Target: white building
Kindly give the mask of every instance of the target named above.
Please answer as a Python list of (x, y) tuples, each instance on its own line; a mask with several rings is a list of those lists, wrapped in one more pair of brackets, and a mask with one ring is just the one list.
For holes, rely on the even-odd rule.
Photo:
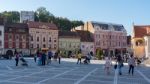
[(4, 49), (4, 26), (3, 21), (0, 17), (0, 54), (2, 54)]
[(150, 36), (146, 35), (148, 36), (144, 36), (145, 44), (145, 56), (146, 58), (150, 58)]
[(21, 23), (25, 21), (34, 21), (34, 12), (32, 11), (21, 11), (20, 16), (20, 21)]

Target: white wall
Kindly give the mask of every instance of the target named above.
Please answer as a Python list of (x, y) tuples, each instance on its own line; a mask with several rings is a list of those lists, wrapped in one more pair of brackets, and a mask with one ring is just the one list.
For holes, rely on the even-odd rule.
[(0, 54), (3, 54), (4, 52), (4, 26), (2, 25), (0, 25), (0, 29), (1, 33), (0, 38), (1, 43), (0, 48)]
[(150, 36), (146, 36), (144, 37), (145, 41), (145, 54), (146, 58), (150, 58)]
[[(81, 42), (81, 51), (82, 51), (82, 54), (87, 55), (88, 53), (92, 51), (94, 53), (94, 42)], [(83, 47), (83, 46), (85, 46)], [(92, 46), (93, 46), (93, 47)], [(92, 48), (91, 48), (92, 47)]]

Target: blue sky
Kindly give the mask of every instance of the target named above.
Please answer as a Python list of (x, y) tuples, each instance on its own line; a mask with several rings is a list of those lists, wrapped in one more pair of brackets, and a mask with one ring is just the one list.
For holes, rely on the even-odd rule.
[(86, 22), (87, 21), (94, 21), (107, 22), (114, 23), (123, 24), (124, 26), (127, 30), (128, 34), (131, 34), (133, 22), (137, 25), (145, 25), (149, 24), (150, 26), (150, 0), (1, 0), (0, 3), (0, 12), (4, 11), (17, 10), (17, 11), (24, 10), (35, 11), (37, 8), (42, 6), (47, 8), (50, 12), (56, 16), (59, 16), (66, 17), (72, 20), (82, 20)]

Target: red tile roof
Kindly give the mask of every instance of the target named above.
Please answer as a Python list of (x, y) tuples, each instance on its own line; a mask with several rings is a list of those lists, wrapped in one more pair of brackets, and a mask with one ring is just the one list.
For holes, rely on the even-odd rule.
[(44, 28), (45, 26), (49, 28), (50, 29), (54, 30), (58, 30), (57, 26), (55, 24), (51, 23), (38, 22), (28, 21), (30, 22), (27, 22), (29, 28)]
[(147, 32), (147, 28), (150, 28), (150, 25), (146, 25), (148, 26), (134, 26), (134, 35), (136, 35), (132, 37), (136, 38), (141, 38), (148, 34)]

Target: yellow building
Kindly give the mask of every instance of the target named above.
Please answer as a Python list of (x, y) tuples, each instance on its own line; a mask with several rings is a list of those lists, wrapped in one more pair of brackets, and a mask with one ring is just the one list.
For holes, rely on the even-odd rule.
[(77, 34), (76, 32), (64, 31), (59, 31), (59, 50), (62, 51), (63, 54), (68, 57), (70, 56), (74, 56), (80, 49), (80, 38)]

